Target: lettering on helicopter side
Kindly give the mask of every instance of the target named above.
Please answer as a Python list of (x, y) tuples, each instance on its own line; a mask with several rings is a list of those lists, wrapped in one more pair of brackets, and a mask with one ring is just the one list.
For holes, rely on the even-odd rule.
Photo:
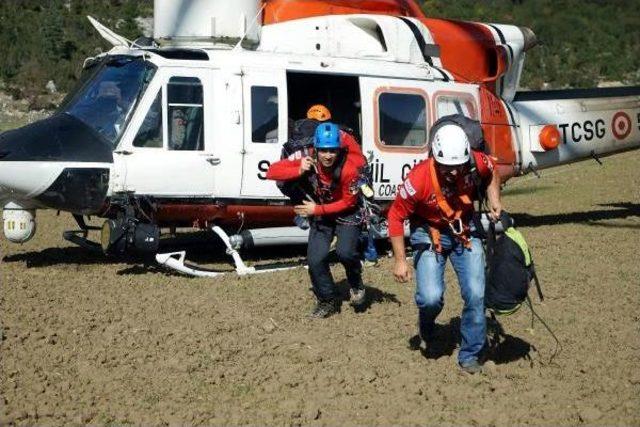
[(257, 175), (258, 179), (262, 180), (266, 180), (267, 179), (266, 175), (269, 168), (271, 164), (269, 161), (265, 160), (261, 160), (258, 164), (258, 169), (259, 171)]
[(385, 184), (390, 182), (389, 178), (385, 177), (385, 165), (379, 159), (375, 159), (371, 165), (372, 169), (373, 181), (375, 183), (381, 183)]
[(394, 197), (402, 186), (402, 184), (396, 184), (398, 185), (390, 184), (384, 184), (379, 186), (378, 185), (376, 193), (378, 197)]
[(566, 144), (570, 142), (576, 143), (592, 141), (594, 138), (603, 139), (606, 134), (606, 130), (605, 121), (601, 119), (594, 120), (596, 121), (587, 120), (583, 122), (566, 123), (558, 125), (563, 135), (563, 143)]
[[(410, 162), (403, 164), (400, 169), (398, 176), (400, 184), (392, 184), (390, 176), (395, 176), (396, 172), (389, 175), (389, 171), (384, 168), (389, 166), (379, 159), (375, 158), (371, 163), (371, 167), (372, 179), (377, 197), (385, 197), (383, 198), (395, 197), (398, 192), (403, 185), (402, 183), (411, 170), (422, 160), (420, 159), (414, 159)], [(257, 165), (258, 172), (256, 177), (262, 181), (267, 180), (266, 175), (271, 163), (269, 160), (260, 160)]]
[(416, 159), (413, 159), (413, 163), (411, 164), (407, 163), (402, 166), (401, 173), (401, 181), (404, 181), (411, 170), (417, 165), (420, 160)]
[(631, 118), (625, 112), (619, 111), (613, 116), (611, 124), (611, 128), (614, 135), (616, 139), (621, 140), (625, 139), (631, 132), (632, 126)]

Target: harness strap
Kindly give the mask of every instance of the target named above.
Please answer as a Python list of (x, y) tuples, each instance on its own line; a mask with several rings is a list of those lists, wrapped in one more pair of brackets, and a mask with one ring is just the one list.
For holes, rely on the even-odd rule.
[(414, 268), (418, 266), (417, 265), (423, 253), (431, 249), (431, 245), (427, 243), (419, 243), (415, 244), (412, 244), (412, 247), (416, 255), (414, 262)]
[[(442, 215), (442, 219), (446, 221), (451, 229), (455, 238), (459, 240), (467, 248), (471, 248), (471, 242), (469, 236), (469, 226), (462, 223), (461, 219), (463, 211), (462, 209), (454, 210), (450, 205), (444, 195), (437, 177), (437, 172), (435, 168), (435, 162), (431, 159), (430, 166), (430, 170), (431, 180), (438, 207)], [(442, 250), (440, 239), (440, 232), (437, 228), (430, 226), (430, 233), (436, 249), (440, 253)], [(458, 196), (463, 205), (472, 205), (473, 201), (465, 194)]]
[(442, 253), (441, 233), (440, 230), (435, 227), (429, 226), (429, 234), (434, 247), (437, 253)]
[[(340, 183), (343, 167), (346, 162), (347, 157), (344, 150), (340, 150), (338, 157), (336, 160), (335, 166), (332, 172), (331, 184), (329, 185), (328, 192), (331, 198), (337, 186)], [(321, 203), (326, 203), (331, 200), (323, 200), (323, 192), (320, 190), (324, 187), (320, 181), (319, 175), (316, 171), (309, 176), (309, 180), (314, 191)], [(316, 159), (317, 157), (317, 151), (316, 153)]]

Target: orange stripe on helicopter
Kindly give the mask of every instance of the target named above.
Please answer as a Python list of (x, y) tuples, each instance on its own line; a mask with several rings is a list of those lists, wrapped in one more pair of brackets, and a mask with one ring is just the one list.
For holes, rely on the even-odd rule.
[(320, 16), (350, 14), (376, 14), (424, 18), (422, 11), (413, 0), (263, 0), (264, 7), (263, 24), (266, 25), (279, 23), (292, 20)]

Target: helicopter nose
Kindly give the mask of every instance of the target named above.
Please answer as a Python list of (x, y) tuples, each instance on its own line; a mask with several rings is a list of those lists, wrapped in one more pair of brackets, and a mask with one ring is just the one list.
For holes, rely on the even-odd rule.
[(14, 198), (15, 199), (33, 199), (49, 187), (61, 173), (63, 169), (61, 164), (37, 161), (13, 162), (0, 160), (0, 199)]
[(110, 169), (113, 159), (110, 144), (77, 119), (65, 114), (59, 114), (48, 119), (11, 131), (0, 134), (0, 200), (31, 200), (44, 207), (84, 214), (94, 213), (102, 207), (107, 193)]

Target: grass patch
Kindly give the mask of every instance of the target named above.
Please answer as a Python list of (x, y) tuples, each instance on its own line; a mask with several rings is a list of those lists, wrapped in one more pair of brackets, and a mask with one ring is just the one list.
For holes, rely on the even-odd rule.
[(4, 132), (10, 130), (20, 127), (21, 127), (27, 124), (27, 119), (8, 119), (0, 117), (0, 132)]

